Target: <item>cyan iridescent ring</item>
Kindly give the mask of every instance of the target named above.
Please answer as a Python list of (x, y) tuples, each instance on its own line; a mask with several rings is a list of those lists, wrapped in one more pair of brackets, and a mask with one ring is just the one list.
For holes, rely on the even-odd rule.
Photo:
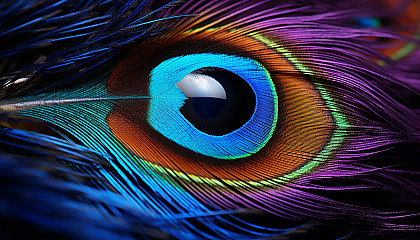
[[(207, 156), (222, 159), (234, 159), (248, 156), (260, 150), (269, 140), (276, 126), (278, 114), (278, 107), (277, 96), (274, 85), (267, 70), (256, 61), (246, 58), (221, 54), (202, 53), (175, 57), (164, 61), (152, 70), (150, 77), (149, 93), (151, 97), (148, 113), (148, 121), (151, 126), (167, 138), (188, 149)], [(215, 67), (224, 69), (232, 72), (244, 79), (254, 91), (256, 99), (256, 106), (252, 117), (240, 128), (230, 133), (220, 136), (209, 135), (195, 128), (179, 111), (186, 99), (185, 95), (175, 85), (184, 77), (194, 71), (205, 67)]]

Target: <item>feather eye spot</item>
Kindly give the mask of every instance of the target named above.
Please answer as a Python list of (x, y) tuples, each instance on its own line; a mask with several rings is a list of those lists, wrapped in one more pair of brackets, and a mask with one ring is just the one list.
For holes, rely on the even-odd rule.
[[(330, 111), (336, 107), (325, 104), (331, 102), (328, 91), (322, 89), (322, 85), (315, 85), (312, 81), (313, 72), (292, 51), (281, 44), (270, 35), (252, 34), (240, 34), (236, 31), (226, 31), (214, 29), (199, 32), (188, 32), (156, 38), (139, 46), (113, 70), (107, 83), (109, 94), (118, 96), (122, 94), (147, 95), (151, 101), (136, 100), (118, 105), (106, 118), (111, 131), (118, 140), (145, 163), (166, 176), (169, 171), (188, 182), (203, 181), (210, 186), (223, 186), (226, 182), (238, 189), (246, 189), (250, 185), (268, 188), (276, 188), (277, 183), (287, 183), (317, 169), (330, 159), (335, 150), (341, 146), (342, 139), (334, 132), (342, 132), (335, 112)], [(213, 70), (229, 72), (236, 75), (252, 89), (250, 96), (255, 94), (255, 107), (250, 107), (253, 112), (251, 118), (238, 128), (224, 135), (209, 134), (197, 128), (182, 113), (182, 109), (189, 97), (176, 86), (184, 77), (192, 73), (210, 75)], [(231, 41), (232, 33), (237, 33), (235, 41)], [(256, 124), (250, 124), (256, 117), (260, 118)], [(227, 95), (232, 92), (222, 85)], [(263, 88), (257, 87), (258, 83), (267, 85)], [(211, 76), (219, 82), (220, 77)], [(246, 146), (247, 141), (252, 147)]]
[[(257, 152), (268, 142), (274, 129), (277, 118), (277, 97), (274, 86), (269, 74), (262, 65), (250, 59), (229, 55), (204, 53), (175, 57), (164, 61), (151, 71), (149, 91), (151, 98), (148, 114), (148, 121), (155, 130), (172, 141), (195, 152), (211, 157), (222, 159), (232, 159), (245, 157)], [(235, 95), (235, 90), (226, 92), (228, 97), (226, 102), (227, 108), (225, 112), (227, 118), (238, 113), (240, 119), (245, 119), (245, 121), (238, 121), (240, 125), (234, 124), (219, 135), (212, 135), (199, 130), (192, 122), (200, 123), (199, 118), (190, 122), (185, 116), (191, 119), (188, 109), (188, 103), (183, 107), (186, 100), (184, 93), (176, 86), (182, 79), (197, 70), (220, 79), (228, 78), (225, 85), (227, 89), (236, 89), (239, 102), (231, 102), (228, 95)], [(235, 105), (239, 105), (242, 99), (251, 102), (243, 107), (235, 109)], [(219, 121), (222, 126), (226, 120), (222, 115)], [(217, 68), (211, 71), (207, 68)], [(212, 126), (207, 126), (208, 131)], [(256, 105), (254, 111), (252, 105)]]

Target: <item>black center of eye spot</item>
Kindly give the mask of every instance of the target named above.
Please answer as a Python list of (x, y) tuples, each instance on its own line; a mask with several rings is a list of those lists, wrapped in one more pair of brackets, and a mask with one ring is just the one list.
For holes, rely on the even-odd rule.
[(243, 126), (252, 116), (254, 112), (256, 103), (256, 97), (251, 87), (246, 81), (236, 74), (224, 69), (218, 68), (201, 68), (191, 73), (177, 84), (187, 97), (184, 105), (180, 110), (181, 114), (194, 126), (199, 130), (210, 135), (214, 135), (219, 136), (227, 134)]

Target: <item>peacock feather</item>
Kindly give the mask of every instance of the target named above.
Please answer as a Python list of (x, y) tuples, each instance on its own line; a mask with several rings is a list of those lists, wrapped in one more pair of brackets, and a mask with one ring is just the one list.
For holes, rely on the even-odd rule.
[(138, 0), (0, 1), (0, 81), (2, 87), (0, 98), (1, 151), (0, 160), (0, 239), (36, 238), (47, 239), (384, 239), (417, 239), (419, 235), (419, 155), (420, 131), (419, 127), (420, 55), (418, 35), (420, 23), (420, 1), (281, 0), (159, 1)]

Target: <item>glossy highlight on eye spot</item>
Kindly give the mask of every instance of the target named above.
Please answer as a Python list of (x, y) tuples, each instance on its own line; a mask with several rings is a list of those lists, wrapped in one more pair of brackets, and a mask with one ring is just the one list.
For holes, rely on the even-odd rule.
[(211, 77), (203, 74), (198, 74), (193, 72), (189, 74), (179, 81), (176, 85), (185, 95), (187, 98), (208, 97), (221, 99), (226, 100), (226, 93), (222, 86), (218, 81)]

